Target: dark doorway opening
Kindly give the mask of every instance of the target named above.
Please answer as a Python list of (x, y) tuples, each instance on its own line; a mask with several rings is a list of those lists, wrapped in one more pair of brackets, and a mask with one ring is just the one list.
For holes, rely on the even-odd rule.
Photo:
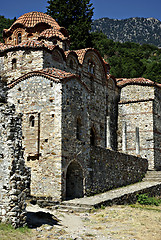
[(83, 172), (81, 167), (79, 163), (75, 161), (68, 166), (66, 177), (66, 198), (67, 200), (76, 198), (80, 198), (83, 197)]
[(90, 133), (90, 144), (91, 146), (95, 146), (96, 145), (96, 141), (95, 132), (94, 128), (91, 128)]

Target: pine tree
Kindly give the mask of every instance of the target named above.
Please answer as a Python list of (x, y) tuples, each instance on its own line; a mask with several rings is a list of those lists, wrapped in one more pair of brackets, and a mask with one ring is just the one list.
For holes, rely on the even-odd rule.
[(49, 0), (48, 2), (49, 6), (47, 8), (47, 13), (51, 16), (57, 21), (60, 26), (65, 27), (68, 31), (70, 35), (71, 39), (71, 49), (78, 49), (88, 47), (91, 45), (90, 37), (90, 33), (89, 32), (91, 28), (91, 27), (93, 12), (92, 3), (91, 5), (90, 0)]

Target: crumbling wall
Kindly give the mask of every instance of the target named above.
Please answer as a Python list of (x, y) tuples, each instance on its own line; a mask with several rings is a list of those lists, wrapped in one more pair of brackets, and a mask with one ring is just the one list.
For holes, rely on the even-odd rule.
[(4, 91), (2, 91), (0, 97), (0, 221), (10, 223), (15, 227), (23, 226), (26, 222), (25, 201), (26, 195), (29, 194), (30, 184), (30, 169), (26, 167), (24, 163), (22, 145), (21, 140), (22, 136), (21, 125), (21, 115), (16, 115), (14, 106), (9, 106), (6, 102), (6, 96)]

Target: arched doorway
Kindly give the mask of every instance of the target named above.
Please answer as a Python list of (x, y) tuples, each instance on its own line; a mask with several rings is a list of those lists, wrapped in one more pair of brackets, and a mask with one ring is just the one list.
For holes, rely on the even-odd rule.
[(83, 197), (83, 172), (81, 167), (79, 163), (75, 161), (73, 161), (68, 167), (66, 177), (66, 198), (67, 200), (75, 198), (79, 198)]

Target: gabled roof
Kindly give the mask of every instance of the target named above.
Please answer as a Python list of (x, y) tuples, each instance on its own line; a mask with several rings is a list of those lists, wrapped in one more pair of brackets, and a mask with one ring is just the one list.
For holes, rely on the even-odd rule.
[(77, 79), (88, 91), (90, 91), (86, 85), (86, 84), (81, 81), (79, 76), (75, 74), (68, 72), (66, 72), (62, 70), (54, 68), (48, 68), (44, 69), (37, 71), (30, 72), (24, 75), (13, 81), (7, 85), (9, 89), (13, 87), (22, 81), (30, 77), (35, 76), (43, 76), (55, 82), (58, 82), (65, 81), (69, 80), (73, 78)]
[(47, 69), (43, 69), (38, 71), (33, 71), (26, 74), (22, 76), (8, 84), (8, 88), (12, 88), (13, 87), (18, 83), (26, 79), (27, 78), (34, 76), (44, 76), (56, 82), (60, 82), (62, 80), (68, 79), (74, 77), (78, 77), (77, 75), (67, 72), (63, 71), (59, 69), (53, 68), (45, 68)]
[(161, 87), (161, 84), (159, 84), (148, 79), (142, 78), (130, 78), (132, 79), (124, 78), (118, 78), (117, 80), (116, 78), (117, 86), (121, 88), (122, 88), (128, 85), (137, 85), (150, 86), (154, 86)]
[[(106, 64), (107, 64), (103, 59), (100, 54), (96, 49), (92, 48), (84, 48), (86, 49), (72, 50), (72, 52), (75, 52), (77, 54), (79, 63), (82, 65), (84, 61), (85, 57), (85, 56), (87, 53), (87, 52), (91, 51), (95, 52), (101, 61), (105, 72), (106, 74)], [(67, 51), (65, 54), (67, 55), (65, 56), (68, 56), (70, 52), (71, 51)]]
[(86, 54), (88, 50), (92, 50), (92, 48), (84, 48), (86, 49), (75, 50), (73, 51), (77, 54), (80, 65), (81, 63), (82, 65), (84, 60), (85, 54)]

